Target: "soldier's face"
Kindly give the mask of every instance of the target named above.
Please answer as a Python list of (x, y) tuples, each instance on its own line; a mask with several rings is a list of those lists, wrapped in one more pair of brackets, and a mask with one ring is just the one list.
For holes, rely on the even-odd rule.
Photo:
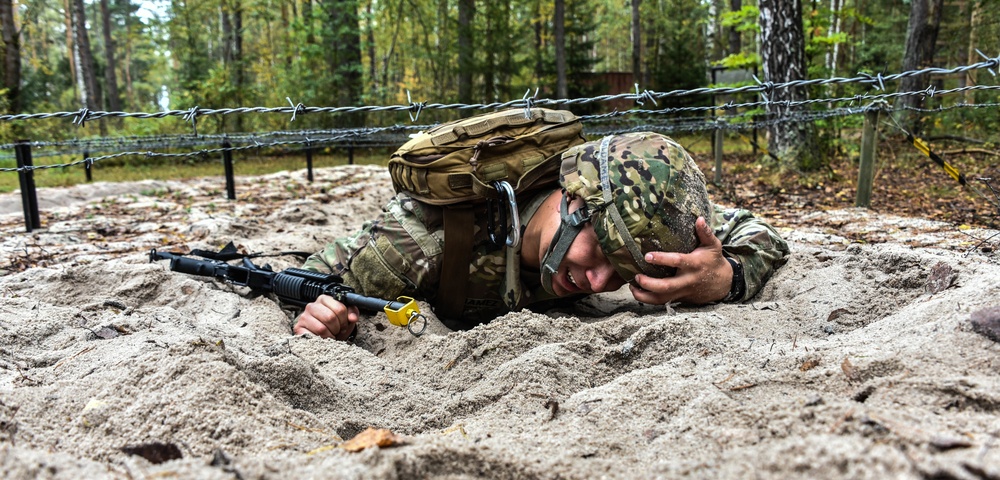
[[(553, 292), (559, 296), (578, 294), (598, 293), (617, 290), (625, 284), (624, 280), (616, 271), (611, 263), (604, 254), (598, 242), (596, 233), (592, 224), (588, 222), (583, 229), (574, 240), (552, 279)], [(582, 200), (577, 199), (570, 205), (569, 212), (574, 211), (583, 204)], [(558, 225), (560, 220), (558, 212), (555, 216), (555, 229)], [(551, 239), (551, 234), (541, 238)], [(543, 246), (543, 252), (548, 246), (547, 244)]]

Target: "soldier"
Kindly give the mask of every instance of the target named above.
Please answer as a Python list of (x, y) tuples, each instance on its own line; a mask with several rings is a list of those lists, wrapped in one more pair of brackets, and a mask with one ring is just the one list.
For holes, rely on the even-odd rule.
[[(655, 133), (630, 133), (572, 147), (563, 154), (558, 186), (535, 194), (519, 208), (524, 228), (520, 245), (515, 248), (495, 247), (481, 224), (474, 235), (474, 253), (461, 318), (439, 318), (451, 329), (468, 329), (515, 309), (528, 308), (540, 310), (577, 300), (587, 294), (615, 291), (627, 283), (634, 298), (648, 304), (682, 303), (701, 305), (716, 302), (739, 302), (752, 298), (788, 255), (788, 246), (771, 227), (745, 210), (714, 207), (708, 199), (704, 177), (689, 154), (671, 139)], [(342, 275), (345, 282), (363, 295), (392, 298), (402, 295), (425, 299), (434, 304), (450, 292), (439, 291), (443, 244), (442, 208), (419, 202), (400, 192), (387, 204), (381, 217), (367, 224), (355, 235), (337, 240), (309, 258), (303, 268)], [(327, 338), (349, 339), (360, 316), (356, 307), (348, 307), (325, 295), (304, 308), (293, 327), (296, 334), (308, 332)]]

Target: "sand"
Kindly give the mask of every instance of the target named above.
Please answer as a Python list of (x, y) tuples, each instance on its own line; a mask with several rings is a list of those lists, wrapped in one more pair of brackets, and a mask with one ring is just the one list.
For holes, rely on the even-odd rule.
[[(291, 335), (293, 313), (266, 296), (253, 298), (245, 289), (170, 271), (165, 262), (149, 263), (149, 249), (218, 248), (230, 240), (252, 252), (312, 251), (377, 214), (391, 191), (387, 175), (378, 167), (352, 166), (318, 170), (312, 185), (301, 171), (238, 179), (238, 202), (226, 201), (221, 178), (39, 190), (46, 228), (25, 234), (16, 196), (0, 198), (0, 332), (0, 478), (678, 478), (1000, 478), (1000, 344), (971, 328), (972, 313), (1000, 305), (1000, 262), (982, 238), (997, 233), (852, 209), (801, 213), (814, 224), (784, 230), (794, 253), (752, 303), (695, 308), (640, 306), (624, 291), (596, 296), (576, 310), (547, 313), (514, 312), (468, 332), (450, 332), (423, 303), (430, 325), (420, 338), (388, 323), (383, 313), (363, 317), (355, 344)], [(397, 435), (392, 445), (351, 452), (341, 443), (372, 426)], [(876, 233), (880, 243), (850, 243), (846, 232)], [(298, 265), (294, 256), (259, 259), (280, 269)]]

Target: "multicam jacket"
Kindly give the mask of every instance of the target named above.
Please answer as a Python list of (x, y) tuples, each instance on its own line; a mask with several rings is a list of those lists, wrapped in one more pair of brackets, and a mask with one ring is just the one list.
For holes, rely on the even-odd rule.
[[(362, 295), (389, 298), (409, 296), (425, 300), (434, 305), (439, 295), (449, 294), (438, 290), (444, 239), (442, 208), (415, 201), (404, 193), (398, 193), (384, 208), (381, 217), (367, 223), (354, 235), (338, 239), (307, 259), (302, 268), (342, 275), (345, 283)], [(489, 240), (484, 219), (480, 219), (474, 229), (474, 252), (462, 319), (440, 319), (452, 329), (468, 329), (508, 312), (525, 308), (542, 309), (557, 305), (561, 301), (541, 288), (540, 272), (520, 268), (520, 247), (508, 259), (505, 248), (498, 248)], [(725, 255), (738, 261), (743, 267), (746, 287), (744, 296), (732, 301), (742, 301), (753, 297), (777, 268), (784, 263), (789, 247), (773, 228), (743, 209), (723, 209), (716, 206), (711, 221), (715, 234), (722, 242)], [(522, 225), (526, 225), (550, 191), (545, 191), (522, 203), (520, 209)]]

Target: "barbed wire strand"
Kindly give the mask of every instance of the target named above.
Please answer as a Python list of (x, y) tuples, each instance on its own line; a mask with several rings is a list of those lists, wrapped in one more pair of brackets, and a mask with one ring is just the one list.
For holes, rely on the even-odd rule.
[[(527, 93), (520, 99), (502, 102), (472, 104), (454, 103), (449, 104), (433, 103), (420, 103), (417, 111), (429, 109), (490, 109), (565, 106), (621, 100), (631, 100), (641, 105), (647, 100), (653, 101), (673, 97), (700, 95), (723, 95), (743, 93), (769, 94), (776, 90), (819, 85), (856, 83), (875, 85), (883, 92), (885, 82), (923, 75), (949, 75), (982, 69), (992, 72), (1000, 66), (1000, 57), (990, 58), (980, 53), (987, 60), (973, 64), (951, 68), (931, 67), (888, 75), (860, 73), (854, 77), (838, 77), (780, 82), (767, 81), (739, 87), (707, 87), (657, 92), (646, 90), (639, 92), (637, 84), (635, 93), (610, 94), (586, 98), (562, 99), (541, 99), (529, 97)], [(0, 121), (14, 121), (72, 117), (75, 124), (82, 125), (87, 121), (109, 117), (150, 119), (157, 118), (180, 117), (193, 123), (198, 116), (241, 114), (246, 113), (273, 113), (297, 115), (320, 113), (413, 112), (417, 105), (411, 102), (407, 105), (323, 107), (309, 107), (298, 104), (287, 107), (247, 107), (212, 109), (203, 109), (197, 106), (186, 110), (169, 110), (158, 112), (93, 111), (86, 108), (73, 112), (65, 112), (0, 115)], [(765, 96), (765, 104), (782, 104), (782, 102), (767, 101)]]

